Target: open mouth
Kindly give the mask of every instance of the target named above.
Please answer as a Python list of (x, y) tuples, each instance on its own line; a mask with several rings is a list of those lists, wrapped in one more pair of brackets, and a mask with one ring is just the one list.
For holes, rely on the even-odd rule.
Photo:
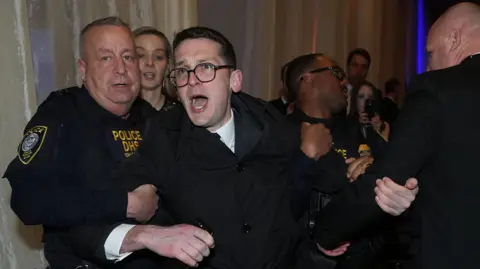
[(199, 113), (203, 112), (206, 108), (208, 104), (208, 97), (207, 97), (203, 95), (195, 95), (190, 98), (190, 102), (191, 110), (195, 113)]
[(143, 77), (148, 80), (153, 80), (155, 78), (155, 74), (152, 72), (145, 72), (144, 74), (143, 72)]

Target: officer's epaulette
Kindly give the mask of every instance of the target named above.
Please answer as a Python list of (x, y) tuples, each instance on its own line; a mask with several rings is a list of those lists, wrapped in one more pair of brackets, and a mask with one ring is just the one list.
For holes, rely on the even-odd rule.
[(47, 104), (52, 102), (53, 101), (57, 102), (60, 101), (66, 97), (73, 96), (73, 93), (76, 91), (80, 90), (80, 88), (75, 86), (76, 87), (71, 87), (58, 90), (51, 92), (48, 96), (39, 106), (39, 108), (46, 105)]

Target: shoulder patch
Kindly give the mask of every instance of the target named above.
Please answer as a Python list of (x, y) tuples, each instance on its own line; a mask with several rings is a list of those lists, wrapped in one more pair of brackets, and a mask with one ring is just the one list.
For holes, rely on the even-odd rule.
[(41, 148), (43, 144), (48, 128), (47, 126), (35, 126), (28, 130), (25, 134), (21, 143), (18, 148), (18, 157), (20, 161), (24, 164), (29, 164), (34, 158), (37, 154)]

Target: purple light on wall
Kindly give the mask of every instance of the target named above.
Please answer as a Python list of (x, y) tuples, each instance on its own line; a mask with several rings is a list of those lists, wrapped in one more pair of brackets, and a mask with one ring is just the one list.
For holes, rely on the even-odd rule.
[(422, 73), (426, 71), (426, 56), (425, 49), (426, 37), (425, 24), (424, 1), (422, 0), (416, 0), (417, 6), (416, 8), (417, 12), (417, 54), (416, 52), (417, 58), (417, 66), (416, 68), (417, 74)]

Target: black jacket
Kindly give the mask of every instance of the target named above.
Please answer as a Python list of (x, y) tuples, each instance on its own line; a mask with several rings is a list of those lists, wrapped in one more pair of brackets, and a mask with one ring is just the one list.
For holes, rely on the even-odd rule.
[[(301, 220), (300, 224), (305, 228), (306, 224), (311, 227), (315, 214), (332, 199), (342, 199), (341, 192), (350, 184), (346, 176), (348, 166), (344, 161), (349, 158), (357, 158), (367, 149), (377, 154), (380, 152), (383, 139), (374, 131), (370, 139), (365, 139), (359, 131), (360, 126), (357, 121), (347, 117), (333, 117), (329, 119), (315, 118), (309, 117), (298, 108), (287, 118), (296, 124), (299, 131), (301, 122), (307, 122), (313, 124), (324, 124), (330, 131), (333, 143), (331, 150), (317, 161), (309, 158), (300, 152), (292, 164), (293, 177), (292, 196), (292, 208), (295, 218)], [(352, 241), (348, 251), (343, 255), (334, 260), (338, 262), (336, 268), (370, 268), (375, 254), (371, 252), (376, 250), (372, 246), (379, 248), (378, 244), (381, 231), (370, 230), (363, 233)]]
[[(154, 181), (161, 195), (161, 206), (169, 212), (176, 223), (186, 223), (195, 224), (199, 219), (214, 232), (215, 248), (211, 257), (200, 266), (215, 268), (291, 268), (295, 260), (294, 252), (298, 242), (298, 238), (289, 205), (289, 185), (287, 168), (294, 151), (298, 150), (299, 138), (289, 122), (273, 108), (265, 102), (245, 94), (241, 93), (232, 95), (232, 108), (234, 113), (235, 133), (235, 153), (225, 146), (216, 134), (211, 133), (204, 128), (194, 126), (182, 107), (173, 109), (151, 119), (147, 127), (144, 142), (135, 155), (128, 159), (116, 176), (116, 180), (122, 181), (128, 178), (138, 181)], [(98, 258), (102, 258), (103, 246), (106, 238), (113, 228), (99, 227), (96, 231), (90, 229), (88, 233), (96, 235), (88, 237), (97, 239), (76, 243), (83, 245), (85, 250)]]
[(288, 102), (286, 105), (283, 100), (283, 99), (279, 97), (279, 98), (269, 101), (269, 103), (277, 109), (282, 115), (286, 115), (287, 114)]
[(156, 113), (149, 104), (141, 100), (137, 100), (132, 107), (127, 120), (112, 114), (101, 107), (89, 94), (85, 88), (74, 87), (54, 92), (40, 105), (37, 112), (25, 128), (24, 137), (18, 149), (18, 156), (11, 162), (6, 171), (4, 177), (8, 178), (12, 188), (11, 208), (26, 225), (44, 225), (45, 252), (47, 259), (52, 266), (61, 267), (75, 266), (80, 264), (80, 258), (69, 250), (59, 239), (59, 234), (68, 228), (80, 225), (114, 223), (126, 219), (127, 193), (142, 182), (109, 181), (109, 173), (117, 168), (124, 158), (134, 153), (141, 142), (147, 117)]
[(480, 67), (480, 55), (468, 58), (458, 66), (426, 73), (419, 76), (412, 82), (406, 101), (394, 125), (395, 131), (392, 135), (382, 157), (376, 159), (366, 175), (352, 184), (344, 198), (332, 201), (318, 219), (316, 235), (317, 241), (326, 248), (333, 248), (368, 226), (378, 222), (385, 215), (376, 204), (372, 190), (378, 177), (388, 176), (403, 185), (409, 177), (415, 176), (419, 179), (420, 193), (417, 199), (421, 217), (422, 228), (421, 233), (420, 268), (426, 269), (441, 268), (478, 268), (477, 244), (480, 240), (480, 219), (476, 213), (480, 205), (478, 170), (478, 152), (480, 152), (480, 129), (477, 124), (478, 116), (476, 112), (478, 108), (480, 78), (477, 74)]

